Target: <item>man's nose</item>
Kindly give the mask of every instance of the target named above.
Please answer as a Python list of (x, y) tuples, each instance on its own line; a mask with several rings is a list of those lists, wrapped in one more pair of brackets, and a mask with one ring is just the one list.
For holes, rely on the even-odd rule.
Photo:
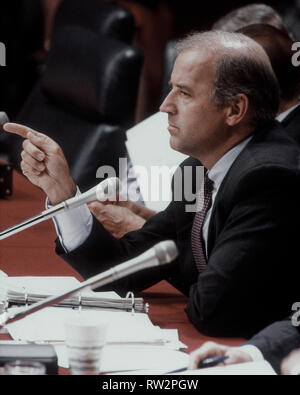
[(173, 91), (171, 91), (164, 100), (160, 107), (160, 111), (162, 112), (174, 114), (176, 111), (176, 107), (174, 103), (172, 92)]

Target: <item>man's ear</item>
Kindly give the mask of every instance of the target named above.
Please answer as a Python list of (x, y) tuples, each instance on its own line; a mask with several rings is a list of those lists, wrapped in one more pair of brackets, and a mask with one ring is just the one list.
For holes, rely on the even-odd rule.
[(244, 94), (237, 94), (234, 101), (228, 105), (226, 112), (226, 122), (228, 126), (234, 126), (240, 123), (245, 117), (248, 112), (249, 105), (249, 101), (248, 97)]

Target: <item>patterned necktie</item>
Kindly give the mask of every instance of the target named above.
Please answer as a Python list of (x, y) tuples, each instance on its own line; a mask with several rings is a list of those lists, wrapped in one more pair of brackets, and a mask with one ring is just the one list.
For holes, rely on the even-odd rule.
[(202, 234), (202, 229), (205, 217), (207, 212), (211, 205), (212, 197), (213, 185), (213, 181), (210, 180), (206, 174), (204, 177), (204, 181), (202, 186), (200, 190), (197, 194), (196, 207), (196, 212), (191, 233), (191, 242), (194, 259), (198, 270), (200, 273), (204, 270), (207, 263), (206, 260), (206, 255), (204, 242)]

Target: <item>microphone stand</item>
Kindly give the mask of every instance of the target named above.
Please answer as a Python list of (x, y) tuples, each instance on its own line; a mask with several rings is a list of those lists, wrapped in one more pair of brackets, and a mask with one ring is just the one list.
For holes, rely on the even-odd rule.
[(42, 212), (41, 213), (22, 222), (6, 229), (0, 232), (0, 240), (4, 239), (22, 231), (37, 224), (41, 222), (49, 219), (61, 213), (66, 211), (71, 210), (91, 201), (100, 200), (104, 198), (109, 198), (115, 195), (121, 188), (121, 184), (120, 180), (116, 177), (112, 177), (101, 182), (96, 186), (82, 194), (78, 197), (76, 196), (60, 203)]
[(6, 229), (0, 232), (0, 240), (4, 239), (22, 231), (41, 222), (49, 219), (56, 215), (65, 211), (66, 211), (67, 207), (65, 203), (66, 202), (63, 202), (59, 204), (42, 212), (41, 213), (22, 222)]

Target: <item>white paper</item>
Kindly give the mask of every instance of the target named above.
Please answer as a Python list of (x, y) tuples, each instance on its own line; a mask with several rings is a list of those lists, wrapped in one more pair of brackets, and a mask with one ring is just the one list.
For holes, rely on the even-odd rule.
[(0, 270), (0, 277), (8, 277), (8, 276), (4, 271)]
[(133, 370), (156, 369), (164, 369), (171, 370), (187, 366), (189, 357), (188, 354), (178, 351), (166, 349), (163, 347), (159, 348), (145, 347), (131, 347), (123, 346), (125, 347), (106, 346), (103, 351), (101, 366), (101, 371), (106, 372), (116, 372), (118, 371), (123, 372)]
[(2, 279), (0, 284), (4, 286), (8, 289), (14, 290), (18, 290), (19, 292), (36, 293), (42, 292), (52, 294), (57, 294), (64, 291), (68, 289), (74, 288), (81, 283), (74, 277), (64, 276), (59, 277), (55, 276), (18, 276), (16, 277), (7, 277)]
[[(63, 277), (51, 276), (42, 276), (34, 277), (30, 276), (26, 277), (21, 276), (19, 277), (0, 277), (0, 300), (7, 300), (16, 305), (23, 304), (27, 294), (30, 303), (37, 302), (49, 296), (62, 294), (63, 293), (74, 289), (80, 285), (80, 283), (75, 277), (61, 276)], [(89, 286), (80, 291), (79, 293), (82, 298), (83, 304), (89, 306), (93, 306), (95, 305), (101, 307), (105, 305), (104, 307), (111, 306), (111, 307), (123, 305), (124, 303), (122, 298), (115, 292), (93, 292)], [(78, 305), (78, 296), (75, 294), (65, 299), (71, 309), (73, 305)]]
[[(145, 346), (132, 346), (124, 345), (120, 346), (112, 345), (108, 345), (103, 348), (101, 359), (101, 372), (121, 372), (122, 374), (126, 374), (125, 372), (133, 371), (137, 374), (143, 374), (144, 370), (153, 370), (153, 374), (156, 374), (181, 368), (186, 367), (189, 359), (189, 355), (179, 351), (169, 349), (162, 346), (161, 347)], [(54, 345), (58, 356), (58, 363), (60, 367), (68, 368), (68, 359), (66, 347), (63, 345)]]
[[(137, 179), (146, 207), (155, 211), (160, 211), (165, 209), (171, 200), (171, 182), (172, 176), (176, 168), (187, 156), (171, 148), (169, 143), (170, 137), (167, 129), (168, 125), (167, 113), (158, 112), (127, 131), (127, 140), (126, 144), (128, 152), (134, 168)], [(167, 167), (171, 170), (168, 176), (165, 170)]]
[(177, 373), (183, 375), (276, 375), (276, 373), (270, 364), (265, 360), (262, 361), (242, 363), (229, 365), (212, 367), (203, 369), (193, 370), (186, 370), (188, 371)]
[[(134, 314), (126, 312), (115, 312), (88, 309), (83, 311), (93, 317), (97, 317), (109, 322), (107, 341), (109, 343), (130, 343), (163, 344), (165, 343), (164, 335), (160, 328), (153, 326), (147, 315), (142, 313)], [(65, 340), (65, 332), (64, 325), (65, 321), (80, 313), (76, 310), (68, 308), (56, 307), (49, 307), (32, 314), (23, 319), (7, 325), (7, 329), (13, 339), (17, 340), (34, 341), (47, 341), (56, 342)]]

